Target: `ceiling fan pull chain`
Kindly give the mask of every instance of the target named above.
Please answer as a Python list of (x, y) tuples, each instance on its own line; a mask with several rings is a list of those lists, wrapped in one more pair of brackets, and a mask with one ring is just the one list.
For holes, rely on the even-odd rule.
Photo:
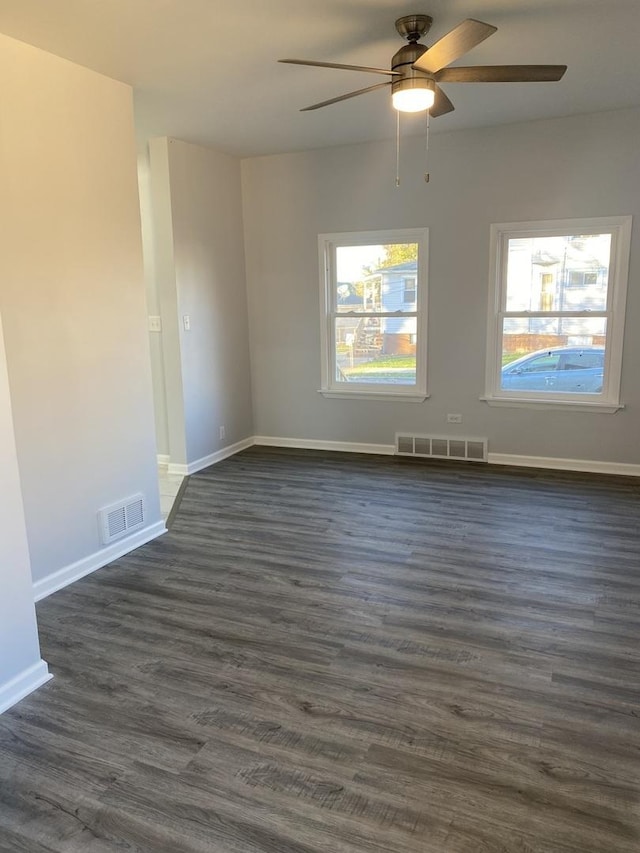
[(396, 174), (395, 183), (396, 187), (400, 187), (400, 176), (399, 172), (400, 168), (400, 111), (396, 111)]
[(431, 110), (427, 109), (426, 114), (426, 135), (425, 158), (425, 166), (424, 179), (427, 184), (430, 180), (429, 165), (429, 148), (430, 126), (430, 111)]

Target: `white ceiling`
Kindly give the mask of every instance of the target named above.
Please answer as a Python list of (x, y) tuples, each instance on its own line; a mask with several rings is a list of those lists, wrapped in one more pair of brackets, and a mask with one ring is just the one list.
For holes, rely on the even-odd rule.
[[(221, 0), (0, 0), (0, 31), (134, 86), (139, 143), (151, 137), (168, 135), (244, 156), (298, 150), (393, 137), (396, 118), (384, 89), (310, 113), (299, 113), (301, 107), (381, 81), (381, 77), (352, 72), (277, 64), (276, 59), (290, 57), (389, 67), (390, 58), (404, 44), (393, 28), (396, 17), (416, 12), (431, 14), (435, 23), (423, 42), (431, 44), (465, 18), (473, 17), (498, 27), (498, 32), (455, 64), (567, 64), (569, 68), (562, 82), (537, 84), (449, 84), (444, 87), (457, 110), (432, 122), (434, 132), (640, 105), (640, 0), (405, 0), (244, 0), (241, 7)], [(418, 131), (417, 119), (407, 117), (406, 132)]]

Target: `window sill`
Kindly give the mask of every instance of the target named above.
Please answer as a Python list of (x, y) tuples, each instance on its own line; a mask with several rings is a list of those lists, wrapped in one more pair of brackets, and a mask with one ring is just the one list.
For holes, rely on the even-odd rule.
[(427, 393), (409, 393), (385, 391), (374, 392), (357, 390), (335, 390), (319, 389), (318, 393), (320, 393), (323, 397), (333, 399), (351, 399), (381, 401), (408, 402), (416, 403), (425, 401), (429, 396)]
[(487, 395), (479, 398), (490, 406), (495, 407), (506, 407), (577, 412), (589, 411), (601, 414), (613, 414), (624, 408), (624, 404), (617, 404), (609, 402), (554, 400), (530, 398), (530, 399), (491, 396)]

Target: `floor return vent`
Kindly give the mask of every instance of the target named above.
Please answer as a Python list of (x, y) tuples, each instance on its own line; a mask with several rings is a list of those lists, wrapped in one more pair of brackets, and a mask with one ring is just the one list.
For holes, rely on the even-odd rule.
[(486, 438), (479, 438), (423, 435), (396, 433), (396, 454), (399, 455), (426, 458), (449, 459), (461, 461), (487, 462), (488, 442)]

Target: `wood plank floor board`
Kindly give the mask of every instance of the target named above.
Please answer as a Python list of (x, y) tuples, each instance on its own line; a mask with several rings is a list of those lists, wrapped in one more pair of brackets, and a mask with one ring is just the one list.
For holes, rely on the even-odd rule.
[(37, 604), (43, 654), (56, 678), (0, 718), (0, 851), (39, 853), (363, 853), (639, 853), (640, 837), (640, 483), (628, 478), (272, 448), (252, 448), (187, 479), (169, 534)]
[[(87, 783), (89, 766), (79, 773), (69, 768), (72, 762), (68, 761), (63, 749), (54, 756), (44, 750), (39, 762), (24, 762), (8, 768), (8, 758), (5, 752), (0, 753), (0, 842), (12, 837), (17, 850), (35, 851), (44, 850), (68, 850), (72, 848), (71, 838), (84, 832), (86, 826), (79, 814), (82, 809), (93, 812), (102, 808), (97, 796), (108, 789), (108, 784)], [(113, 774), (111, 782), (118, 776)]]
[[(175, 700), (169, 703), (154, 702), (152, 691), (147, 698), (128, 688), (130, 683), (135, 683), (136, 671), (132, 668), (123, 674), (119, 668), (117, 678), (109, 678), (98, 658), (89, 661), (94, 677), (86, 677), (84, 653), (72, 673), (64, 666), (57, 675), (56, 680), (26, 703), (20, 703), (11, 726), (3, 716), (0, 726), (0, 751), (19, 756), (19, 760), (38, 766), (41, 759), (43, 770), (55, 774), (57, 767), (64, 773), (75, 769), (75, 759), (88, 778), (83, 785), (78, 779), (78, 788), (84, 790), (89, 781), (100, 781), (97, 771), (85, 770), (84, 764), (101, 755), (106, 774), (112, 768), (129, 768), (132, 760), (138, 759), (172, 769), (185, 766), (205, 743), (198, 731), (185, 730), (182, 719), (174, 712)], [(67, 752), (62, 762), (47, 754), (57, 746)], [(29, 746), (6, 742), (5, 730)], [(20, 736), (25, 725), (31, 728), (28, 738)], [(42, 738), (36, 738), (37, 729), (42, 731)], [(77, 702), (80, 694), (83, 702)], [(159, 692), (156, 684), (155, 695)]]
[[(450, 755), (426, 758), (407, 751), (373, 746), (371, 760), (390, 773), (386, 787), (393, 789), (395, 779), (399, 778), (401, 789), (410, 778), (417, 791), (423, 791), (426, 798), (438, 796), (465, 803), (464, 815), (465, 819), (490, 818), (504, 830), (509, 829), (534, 839), (540, 838), (584, 851), (621, 850), (629, 853), (637, 847), (638, 836), (632, 817), (633, 809), (628, 800), (618, 801), (617, 808), (602, 802), (599, 792), (581, 796), (567, 785), (564, 791), (558, 784), (552, 785), (543, 770), (534, 776), (506, 773), (506, 763), (501, 772), (496, 773), (480, 764), (463, 768), (457, 766)], [(438, 779), (438, 792), (434, 791), (433, 779)], [(620, 815), (628, 810), (629, 817), (620, 819)]]
[(15, 832), (4, 826), (0, 838), (0, 853), (55, 853), (55, 848), (29, 837), (23, 830)]
[[(227, 737), (223, 739), (212, 739), (183, 774), (194, 786), (202, 786), (205, 791), (219, 790), (226, 797), (232, 774), (234, 792), (241, 800), (248, 797), (270, 804), (272, 810), (283, 810), (292, 829), (298, 824), (305, 825), (308, 836), (313, 837), (316, 846), (334, 847), (346, 842), (349, 849), (366, 850), (412, 851), (418, 836), (427, 850), (436, 849), (451, 821), (449, 809), (426, 809), (422, 800), (410, 797), (409, 784), (397, 792), (387, 790), (381, 792), (379, 782), (369, 786), (356, 780), (355, 765), (312, 767), (282, 750), (263, 748), (262, 744), (238, 743), (239, 739)], [(230, 775), (226, 768), (234, 768)]]

